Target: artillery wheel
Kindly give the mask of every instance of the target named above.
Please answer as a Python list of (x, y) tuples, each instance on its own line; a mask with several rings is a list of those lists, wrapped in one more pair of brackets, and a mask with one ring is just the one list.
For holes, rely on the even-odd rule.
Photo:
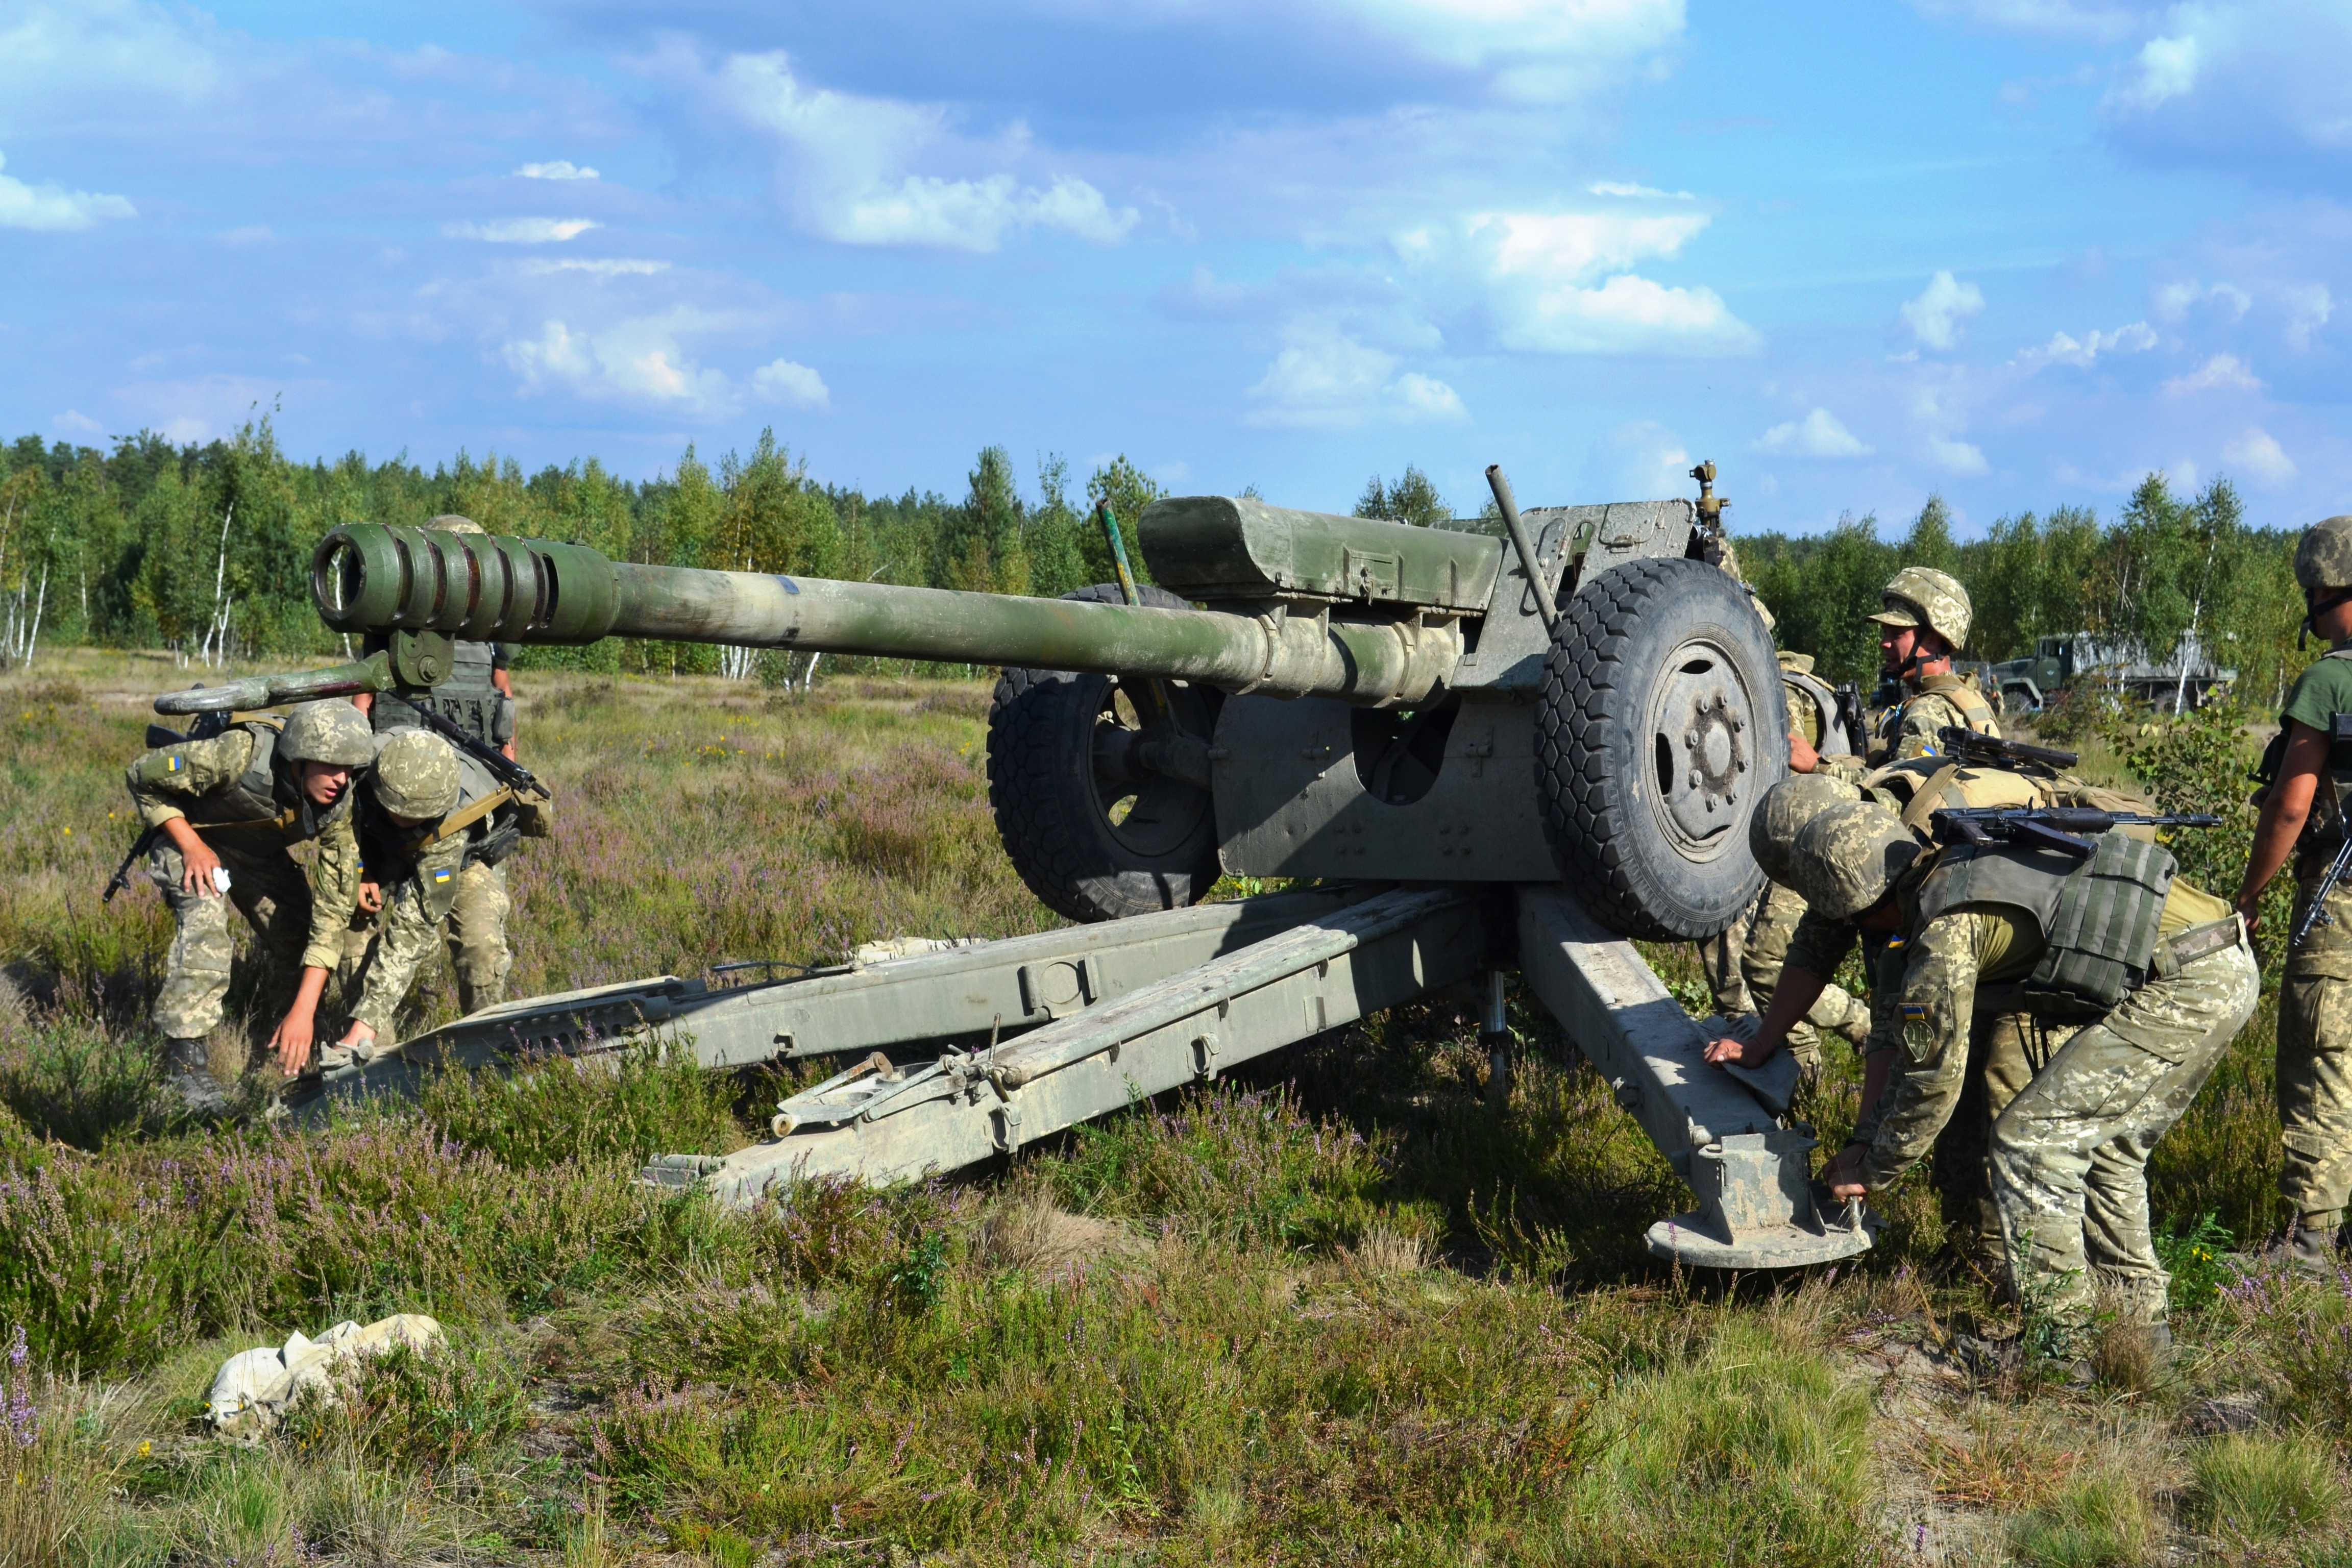
[[(1212, 798), (1207, 789), (1161, 773), (1140, 773), (1122, 763), (1143, 720), (1136, 705), (1142, 693), (1107, 675), (1010, 668), (1003, 670), (991, 707), (988, 747), (990, 795), (1001, 840), (1024, 883), (1047, 905), (1073, 920), (1092, 922), (1187, 907), (1204, 897), (1220, 875)], [(1178, 726), (1204, 747), (1214, 725), (1219, 693), (1200, 686), (1161, 681)], [(1101, 584), (1065, 596), (1091, 603), (1124, 603), (1118, 586)], [(1185, 601), (1165, 590), (1145, 585), (1139, 592), (1148, 607), (1189, 608)]]
[(1537, 783), (1546, 834), (1559, 869), (1595, 918), (1621, 934), (1648, 939), (1702, 939), (1720, 933), (1752, 903), (1765, 880), (1748, 847), (1748, 821), (1756, 802), (1788, 772), (1786, 707), (1772, 643), (1743, 587), (1712, 564), (1687, 559), (1648, 559), (1601, 572), (1563, 605), (1549, 649), (1537, 717)]

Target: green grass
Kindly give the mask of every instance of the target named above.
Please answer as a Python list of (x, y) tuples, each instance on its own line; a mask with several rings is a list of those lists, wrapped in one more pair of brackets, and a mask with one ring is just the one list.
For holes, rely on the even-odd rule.
[[(971, 1180), (887, 1190), (819, 1184), (740, 1215), (634, 1184), (648, 1152), (731, 1149), (753, 1135), (778, 1084), (758, 1075), (708, 1078), (662, 1052), (432, 1082), (420, 1105), (362, 1107), (314, 1131), (185, 1124), (156, 1093), (144, 1018), (168, 929), (149, 889), (96, 901), (123, 840), (120, 773), (168, 664), (62, 650), (36, 689), (0, 683), (0, 1323), (27, 1349), (0, 1377), (33, 1486), (0, 1486), (0, 1562), (60, 1563), (1870, 1563), (1916, 1561), (1929, 1537), (1978, 1542), (1980, 1561), (2125, 1563), (2209, 1550), (2315, 1563), (2343, 1550), (2337, 1443), (2352, 1418), (2345, 1292), (2271, 1270), (2246, 1283), (2212, 1259), (2275, 1226), (2265, 1013), (2155, 1163), (2157, 1205), (2182, 1265), (2179, 1364), (2137, 1391), (1976, 1390), (1920, 1359), (1953, 1312), (2001, 1313), (1946, 1256), (1937, 1192), (1919, 1173), (1880, 1204), (1892, 1226), (1864, 1259), (1809, 1279), (1693, 1279), (1654, 1266), (1640, 1236), (1690, 1194), (1538, 1008), (1515, 989), (1510, 1021), (1526, 1045), (1507, 1113), (1489, 1109), (1468, 1005), (1435, 996), (1036, 1146)], [(853, 681), (781, 700), (753, 686), (530, 673), (525, 754), (561, 791), (560, 831), (516, 860), (518, 987), (548, 990), (752, 958), (821, 963), (880, 935), (1005, 934), (1049, 926), (993, 843), (979, 763), (984, 686)], [(403, 1310), (441, 1317), (449, 1346), (360, 1366), (257, 1449), (223, 1447), (190, 1425), (215, 1368), (233, 1350)], [(1859, 1063), (1841, 1046), (1799, 1109), (1832, 1147), (1854, 1119)], [(2214, 1440), (2200, 1411), (2251, 1395), (2255, 1431)], [(454, 993), (435, 963), (411, 1005), (418, 1024), (448, 1016)], [(1650, 950), (1667, 981), (1696, 998), (1688, 948)], [(232, 1005), (249, 1006), (258, 978), (241, 961)]]

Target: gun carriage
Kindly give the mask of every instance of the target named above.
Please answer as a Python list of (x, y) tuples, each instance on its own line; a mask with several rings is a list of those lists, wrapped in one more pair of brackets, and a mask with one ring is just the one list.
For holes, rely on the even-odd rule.
[[(1786, 770), (1786, 714), (1771, 642), (1744, 587), (1713, 563), (1722, 503), (1703, 464), (1700, 498), (1528, 510), (1491, 470), (1502, 517), (1422, 528), (1202, 496), (1155, 502), (1137, 530), (1156, 588), (1107, 585), (1055, 601), (614, 562), (581, 545), (360, 524), (328, 534), (313, 557), (312, 595), (329, 628), (367, 637), (368, 658), (321, 670), (166, 695), (158, 710), (184, 714), (436, 682), (447, 670), (451, 638), (577, 645), (613, 636), (1001, 665), (989, 720), (990, 795), (1004, 847), (1029, 887), (1072, 927), (732, 987), (673, 976), (505, 1004), (430, 1031), (330, 1080), (328, 1094), (368, 1092), (438, 1065), (490, 1066), (529, 1052), (592, 1052), (672, 1030), (712, 1069), (815, 1056), (845, 1060), (846, 1069), (779, 1105), (769, 1141), (728, 1157), (658, 1157), (646, 1177), (743, 1202), (806, 1176), (898, 1180), (961, 1168), (1412, 998), (1454, 988), (1476, 998), (1498, 1080), (1509, 1072), (1505, 975), (1516, 968), (1698, 1195), (1697, 1209), (1651, 1227), (1652, 1250), (1695, 1266), (1772, 1268), (1838, 1258), (1870, 1245), (1859, 1224), (1815, 1201), (1809, 1130), (1786, 1119), (1794, 1063), (1727, 1071), (1703, 1063), (1704, 1036), (1628, 940), (1709, 938), (1747, 910), (1763, 883), (1747, 845), (1750, 809)], [(1221, 872), (1317, 885), (1232, 902), (1201, 902)]]

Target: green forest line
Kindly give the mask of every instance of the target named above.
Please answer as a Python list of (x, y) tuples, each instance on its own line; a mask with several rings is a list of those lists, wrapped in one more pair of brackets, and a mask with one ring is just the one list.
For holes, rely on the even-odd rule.
[[(227, 439), (181, 447), (152, 432), (118, 438), (110, 451), (26, 436), (0, 450), (0, 667), (20, 665), (42, 645), (83, 643), (257, 658), (338, 651), (310, 606), (305, 575), (312, 544), (332, 527), (358, 521), (417, 524), (440, 512), (462, 512), (493, 531), (581, 541), (621, 560), (1047, 595), (1113, 577), (1107, 546), (1087, 514), (1105, 500), (1128, 530), (1160, 489), (1123, 455), (1088, 475), (1080, 504), (1063, 458), (1042, 458), (1026, 495), (1005, 447), (979, 452), (962, 496), (909, 489), (893, 498), (811, 480), (804, 462), (765, 432), (751, 452), (707, 460), (689, 444), (672, 471), (645, 482), (616, 478), (593, 458), (526, 476), (513, 458), (460, 454), (429, 471), (407, 458), (296, 461), (282, 453), (268, 418), (255, 419)], [(1736, 534), (1743, 571), (1777, 618), (1781, 646), (1814, 654), (1824, 675), (1867, 683), (1877, 665), (1874, 628), (1864, 620), (1898, 563), (1937, 565), (1969, 587), (1977, 615), (1965, 656), (1994, 661), (2031, 652), (2038, 637), (2083, 632), (2161, 663), (2193, 634), (2216, 661), (2239, 669), (2238, 694), (2256, 706), (2272, 705), (2313, 652), (2296, 648), (2302, 605), (2290, 571), (2295, 531), (2251, 528), (2226, 479), (2183, 498), (2153, 473), (2110, 518), (2074, 505), (1998, 520), (1981, 540), (1957, 542), (1939, 497), (1889, 537), (1874, 515), (1844, 519), (1826, 535)], [(530, 649), (530, 663), (682, 673), (721, 669), (720, 649), (610, 642), (587, 649)], [(1370, 480), (1355, 511), (1424, 524), (1453, 510), (1417, 468), (1393, 481)]]

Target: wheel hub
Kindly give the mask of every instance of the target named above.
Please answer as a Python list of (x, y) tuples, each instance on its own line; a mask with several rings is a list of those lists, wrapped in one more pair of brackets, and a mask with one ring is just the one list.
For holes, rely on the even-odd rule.
[(1662, 825), (1685, 857), (1706, 860), (1722, 852), (1735, 836), (1728, 831), (1744, 818), (1748, 794), (1753, 720), (1748, 695), (1728, 657), (1709, 644), (1680, 647), (1670, 666), (1674, 672), (1658, 686), (1651, 709), (1655, 802)]

